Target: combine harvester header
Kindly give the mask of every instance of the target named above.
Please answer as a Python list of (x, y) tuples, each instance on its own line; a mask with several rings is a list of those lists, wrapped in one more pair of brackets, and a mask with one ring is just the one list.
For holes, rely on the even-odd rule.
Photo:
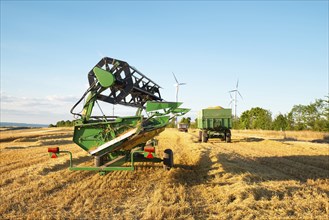
[[(103, 174), (109, 171), (122, 170), (134, 170), (134, 162), (163, 162), (165, 169), (169, 170), (173, 165), (173, 152), (169, 149), (165, 149), (163, 159), (157, 157), (155, 149), (158, 141), (153, 138), (163, 131), (172, 118), (186, 114), (190, 109), (179, 108), (182, 103), (178, 102), (167, 102), (162, 99), (160, 92), (161, 87), (144, 75), (134, 67), (130, 66), (127, 62), (105, 57), (99, 61), (96, 65), (88, 74), (89, 87), (77, 103), (72, 107), (71, 112), (74, 116), (78, 118), (75, 122), (73, 140), (80, 147), (94, 157), (94, 166), (88, 167), (74, 167), (72, 164), (72, 153), (68, 151), (60, 151), (59, 148), (49, 148), (48, 151), (52, 158), (56, 158), (60, 153), (66, 153), (70, 155), (70, 170), (87, 170), (98, 171)], [(98, 105), (98, 101), (101, 101), (116, 105), (121, 105), (135, 107), (137, 110), (135, 115), (126, 117), (114, 116), (91, 116), (95, 103)], [(74, 112), (75, 108), (85, 99), (81, 113)], [(145, 109), (147, 117), (141, 115)], [(130, 162), (130, 166), (124, 166), (125, 162)]]

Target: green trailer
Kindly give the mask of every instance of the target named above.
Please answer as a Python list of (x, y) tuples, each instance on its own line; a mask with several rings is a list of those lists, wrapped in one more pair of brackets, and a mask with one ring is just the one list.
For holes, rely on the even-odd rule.
[(232, 118), (232, 110), (230, 109), (225, 109), (221, 107), (216, 107), (204, 109), (203, 109), (198, 113), (197, 124), (198, 129), (200, 129), (199, 132), (199, 141), (202, 142), (207, 142), (209, 138), (219, 138), (224, 141), (229, 142), (231, 142), (231, 138)]

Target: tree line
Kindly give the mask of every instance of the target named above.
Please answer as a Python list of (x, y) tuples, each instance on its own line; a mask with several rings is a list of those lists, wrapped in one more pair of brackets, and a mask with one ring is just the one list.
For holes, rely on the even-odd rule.
[[(251, 129), (274, 130), (302, 130), (325, 131), (329, 131), (329, 100), (317, 99), (308, 105), (294, 105), (290, 112), (286, 114), (280, 114), (273, 118), (272, 117), (272, 113), (268, 110), (259, 107), (255, 107), (243, 112), (240, 117), (233, 118), (233, 129)], [(183, 117), (180, 121), (180, 123), (188, 123), (190, 128), (197, 128), (197, 118), (193, 123), (190, 117), (186, 118)], [(174, 119), (168, 127), (175, 128), (175, 121)]]
[(273, 120), (272, 117), (272, 113), (268, 110), (263, 109), (258, 107), (245, 111), (241, 114), (240, 118), (233, 119), (233, 129), (252, 129), (275, 130), (302, 130), (325, 131), (329, 131), (329, 101), (322, 99), (317, 99), (308, 105), (294, 105), (290, 112), (286, 114), (281, 114), (277, 115)]
[[(286, 114), (280, 114), (272, 119), (272, 113), (268, 110), (259, 107), (255, 107), (243, 112), (240, 117), (233, 118), (233, 129), (251, 129), (274, 130), (304, 130), (325, 131), (329, 131), (329, 100), (317, 99), (308, 105), (294, 105), (290, 112)], [(61, 120), (54, 125), (50, 123), (49, 127), (70, 127), (74, 125), (74, 122), (69, 120)], [(187, 123), (190, 128), (197, 128), (197, 118), (193, 123), (190, 117), (182, 117), (179, 123)], [(173, 119), (167, 127), (175, 128), (176, 126), (175, 119)]]
[(69, 120), (63, 121), (65, 120), (60, 120), (62, 121), (59, 121), (55, 124), (50, 124), (49, 127), (70, 127), (74, 126), (74, 122)]

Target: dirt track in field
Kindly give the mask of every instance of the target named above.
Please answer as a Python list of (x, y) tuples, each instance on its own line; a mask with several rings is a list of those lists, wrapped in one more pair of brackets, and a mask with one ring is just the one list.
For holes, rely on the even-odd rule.
[(197, 131), (183, 133), (173, 129), (167, 129), (158, 137), (159, 143), (158, 152), (162, 155), (163, 149), (170, 148), (174, 151), (175, 168), (169, 171), (164, 171), (161, 164), (139, 163), (135, 172), (117, 171), (101, 176), (94, 172), (82, 171), (68, 171), (68, 156), (62, 156), (57, 159), (50, 159), (47, 152), (48, 147), (60, 146), (61, 150), (72, 151), (75, 164), (92, 165), (92, 158), (71, 141), (72, 133), (70, 129), (53, 129), (36, 129), (9, 131), (1, 131), (0, 141), (0, 205), (0, 219), (15, 219), (19, 218), (36, 219), (60, 219), (64, 218), (79, 219), (237, 219), (281, 218), (327, 219), (329, 212), (329, 145), (325, 143), (314, 143), (298, 141), (286, 141), (282, 139), (259, 138), (256, 134), (247, 136), (233, 132), (232, 143), (225, 143), (215, 139), (205, 143), (197, 143)]

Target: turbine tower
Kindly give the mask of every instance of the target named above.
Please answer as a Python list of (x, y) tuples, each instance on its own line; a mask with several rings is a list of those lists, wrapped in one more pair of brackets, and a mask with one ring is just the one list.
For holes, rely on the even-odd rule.
[[(237, 80), (236, 86), (234, 90), (229, 91), (230, 97), (231, 97), (231, 101), (230, 103), (231, 105), (233, 101), (234, 103), (234, 107), (235, 105), (234, 112), (234, 116), (236, 119), (237, 111), (237, 102), (238, 94), (241, 98), (242, 99), (243, 99), (242, 96), (238, 90), (238, 88), (239, 80)], [(232, 94), (230, 93), (234, 93), (234, 98), (232, 98)]]
[[(176, 82), (177, 83), (173, 85), (176, 87), (176, 102), (178, 102), (178, 98), (179, 86), (184, 85), (186, 85), (186, 83), (179, 83), (179, 82), (176, 77), (174, 73), (172, 72), (173, 75)], [(176, 118), (176, 126), (178, 124), (177, 117)]]
[(186, 83), (179, 83), (174, 73), (173, 74), (174, 78), (176, 82), (177, 83), (173, 85), (176, 87), (176, 102), (178, 102), (178, 98), (179, 86), (184, 85), (186, 85)]

